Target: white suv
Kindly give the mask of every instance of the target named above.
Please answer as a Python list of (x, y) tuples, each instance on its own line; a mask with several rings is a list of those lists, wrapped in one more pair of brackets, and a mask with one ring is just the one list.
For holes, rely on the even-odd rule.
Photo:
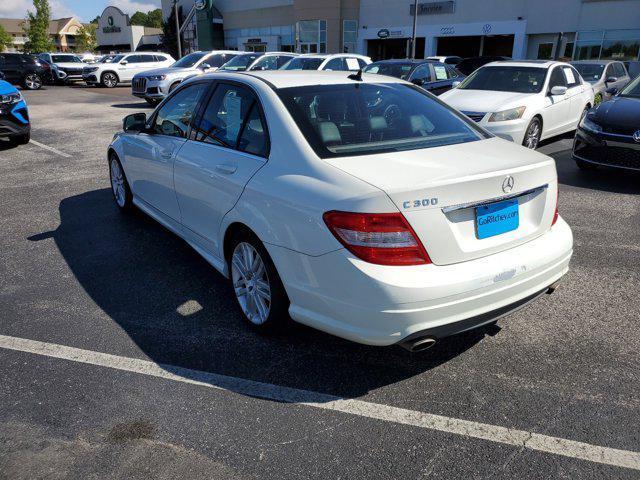
[(112, 88), (123, 83), (130, 83), (135, 75), (142, 72), (172, 65), (175, 61), (170, 55), (165, 53), (145, 52), (133, 52), (135, 53), (122, 54), (116, 55), (110, 63), (100, 63), (85, 67), (82, 76), (84, 81), (88, 84), (100, 84), (108, 88)]

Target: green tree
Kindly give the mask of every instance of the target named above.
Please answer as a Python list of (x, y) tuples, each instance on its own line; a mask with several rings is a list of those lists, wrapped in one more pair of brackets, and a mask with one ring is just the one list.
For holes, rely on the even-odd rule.
[(92, 52), (97, 49), (96, 30), (98, 25), (91, 23), (83, 26), (78, 30), (76, 37), (76, 46), (75, 48), (77, 52)]
[(99, 15), (97, 16), (92, 20), (91, 21), (90, 23), (95, 24), (97, 25), (99, 21), (100, 17)]
[[(172, 57), (176, 59), (180, 58), (178, 54), (177, 41), (175, 18), (175, 9), (172, 7), (170, 15), (166, 22), (163, 22), (162, 27), (163, 32), (161, 36), (163, 51), (169, 53)], [(181, 7), (178, 7), (179, 12), (178, 12), (180, 20), (182, 20)]]
[(10, 46), (12, 45), (12, 38), (10, 34), (6, 31), (2, 25), (0, 25), (0, 52), (2, 52)]
[(137, 11), (130, 18), (131, 25), (145, 26), (147, 21), (147, 14), (143, 12)]
[(162, 10), (160, 9), (156, 9), (147, 13), (147, 21), (144, 26), (155, 28), (162, 28), (163, 21)]
[(49, 36), (50, 8), (48, 0), (33, 0), (33, 5), (35, 9), (35, 13), (28, 11), (26, 20), (23, 26), (24, 32), (28, 39), (24, 46), (24, 51), (35, 53), (46, 52), (54, 49), (55, 47)]

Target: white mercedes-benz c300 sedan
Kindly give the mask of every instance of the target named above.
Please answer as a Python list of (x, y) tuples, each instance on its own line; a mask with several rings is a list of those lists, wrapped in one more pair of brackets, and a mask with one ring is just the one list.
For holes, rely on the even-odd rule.
[(413, 351), (427, 348), (440, 338), (492, 322), (553, 288), (568, 269), (572, 248), (572, 232), (557, 212), (558, 184), (554, 159), (494, 136), (419, 87), (392, 77), (331, 72), (274, 71), (249, 73), (216, 73), (199, 76), (180, 85), (149, 117), (137, 113), (124, 119), (124, 132), (117, 134), (108, 149), (111, 183), (116, 204), (123, 210), (136, 206), (184, 239), (231, 282), (241, 311), (250, 324), (265, 330), (290, 317), (297, 321), (350, 340), (372, 345), (399, 344)]

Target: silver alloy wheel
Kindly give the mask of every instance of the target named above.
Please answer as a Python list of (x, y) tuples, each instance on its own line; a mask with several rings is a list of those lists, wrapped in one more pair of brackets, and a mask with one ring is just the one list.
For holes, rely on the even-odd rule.
[(234, 290), (238, 301), (245, 316), (255, 325), (260, 325), (266, 322), (271, 308), (271, 289), (265, 265), (259, 253), (250, 243), (241, 242), (236, 246), (232, 255), (231, 268), (231, 274)]
[(117, 85), (118, 81), (116, 76), (112, 73), (105, 73), (102, 78), (103, 78), (103, 83), (106, 87), (111, 88), (115, 87)]
[(114, 158), (112, 158), (110, 168), (111, 183), (114, 196), (116, 202), (121, 208), (125, 206), (126, 198), (126, 194), (124, 182), (124, 177), (120, 166), (118, 161)]
[(540, 123), (536, 121), (537, 122), (532, 122), (527, 130), (525, 138), (525, 146), (530, 149), (534, 149), (537, 148), (539, 141), (541, 132), (540, 129)]
[(42, 82), (40, 78), (37, 74), (28, 74), (25, 79), (25, 83), (28, 89), (32, 90), (36, 90), (42, 87)]

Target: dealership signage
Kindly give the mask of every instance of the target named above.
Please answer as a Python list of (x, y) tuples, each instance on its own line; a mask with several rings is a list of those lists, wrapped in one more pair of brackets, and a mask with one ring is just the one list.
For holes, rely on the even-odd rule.
[(396, 38), (404, 36), (401, 30), (390, 30), (386, 28), (382, 28), (384, 29), (380, 29), (377, 33), (378, 38), (382, 39), (391, 38)]
[(103, 27), (103, 33), (117, 33), (121, 32), (121, 27), (117, 26), (114, 25), (114, 20), (113, 16), (109, 16), (107, 20), (108, 25), (109, 26)]
[[(451, 0), (452, 1), (445, 1), (422, 3), (418, 3), (418, 15), (426, 15), (447, 14), (451, 14), (455, 13), (455, 1)], [(414, 14), (414, 6), (413, 2), (410, 6), (410, 15), (413, 16)]]

